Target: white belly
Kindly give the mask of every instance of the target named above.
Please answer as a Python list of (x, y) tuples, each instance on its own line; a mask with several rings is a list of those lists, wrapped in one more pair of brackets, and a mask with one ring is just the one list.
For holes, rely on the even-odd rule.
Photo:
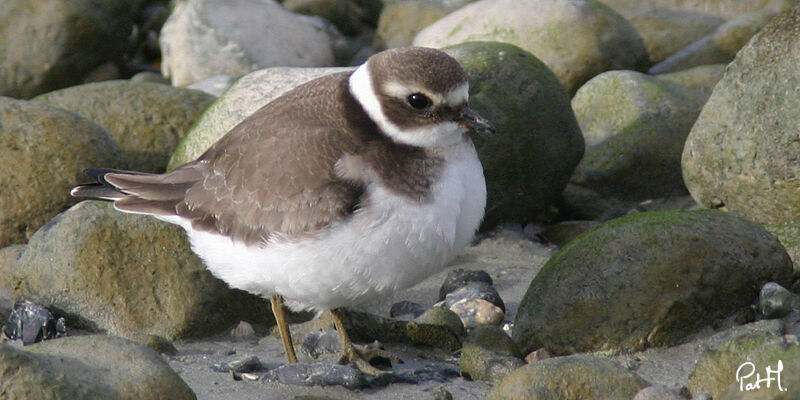
[(486, 191), (482, 168), (471, 141), (449, 148), (441, 178), (433, 187), (433, 201), (421, 205), (372, 184), (366, 188), (370, 206), (360, 210), (343, 223), (336, 224), (316, 238), (307, 240), (274, 242), (264, 246), (237, 244), (218, 234), (196, 231), (182, 224), (187, 231), (194, 250), (204, 261), (209, 270), (232, 287), (265, 296), (281, 294), (291, 309), (322, 310), (358, 304), (415, 284), (439, 270), (470, 242), (483, 216), (486, 198)]

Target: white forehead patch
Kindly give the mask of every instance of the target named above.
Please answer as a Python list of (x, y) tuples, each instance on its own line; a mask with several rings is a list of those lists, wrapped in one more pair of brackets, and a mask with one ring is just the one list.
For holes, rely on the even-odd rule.
[(447, 103), (453, 105), (466, 103), (468, 99), (469, 85), (468, 81), (464, 83), (453, 89), (446, 94), (446, 99)]

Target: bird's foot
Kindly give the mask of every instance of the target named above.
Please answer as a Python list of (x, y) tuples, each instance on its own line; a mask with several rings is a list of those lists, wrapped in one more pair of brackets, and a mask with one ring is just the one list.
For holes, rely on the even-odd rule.
[(380, 344), (376, 342), (361, 349), (352, 344), (347, 348), (343, 349), (341, 357), (339, 361), (340, 364), (353, 364), (362, 372), (368, 375), (374, 376), (378, 376), (382, 374), (391, 373), (391, 370), (382, 370), (373, 364), (377, 364), (391, 368), (392, 362), (398, 362), (399, 358), (380, 348)]

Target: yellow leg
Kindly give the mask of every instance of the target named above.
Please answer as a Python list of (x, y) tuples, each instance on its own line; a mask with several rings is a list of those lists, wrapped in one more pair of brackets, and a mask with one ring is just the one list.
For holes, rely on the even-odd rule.
[(278, 295), (272, 295), (270, 299), (271, 307), (274, 314), (286, 355), (287, 359), (289, 363), (297, 363), (297, 358), (293, 345), (290, 331), (288, 327), (286, 311), (283, 305), (283, 298)]
[(385, 372), (371, 365), (368, 360), (360, 351), (355, 348), (346, 331), (341, 317), (338, 310), (330, 310), (334, 325), (339, 335), (339, 339), (342, 349), (342, 360), (345, 362), (354, 364), (365, 374), (376, 376)]

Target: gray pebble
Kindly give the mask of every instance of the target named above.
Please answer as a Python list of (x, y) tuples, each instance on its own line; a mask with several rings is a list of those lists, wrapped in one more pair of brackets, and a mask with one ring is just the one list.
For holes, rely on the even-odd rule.
[(482, 282), (492, 286), (493, 280), (487, 272), (480, 270), (466, 270), (459, 268), (459, 269), (450, 270), (440, 289), (438, 301), (445, 300), (446, 295), (472, 282)]
[(761, 288), (759, 299), (759, 311), (764, 317), (769, 319), (774, 318), (781, 318), (787, 315), (791, 312), (794, 301), (795, 303), (794, 295), (782, 286), (774, 282), (768, 282)]
[(497, 306), (505, 312), (505, 304), (497, 291), (491, 284), (483, 282), (472, 282), (459, 288), (452, 292), (448, 293), (445, 297), (445, 301), (448, 308), (452, 307), (456, 303), (464, 299), (483, 299)]

